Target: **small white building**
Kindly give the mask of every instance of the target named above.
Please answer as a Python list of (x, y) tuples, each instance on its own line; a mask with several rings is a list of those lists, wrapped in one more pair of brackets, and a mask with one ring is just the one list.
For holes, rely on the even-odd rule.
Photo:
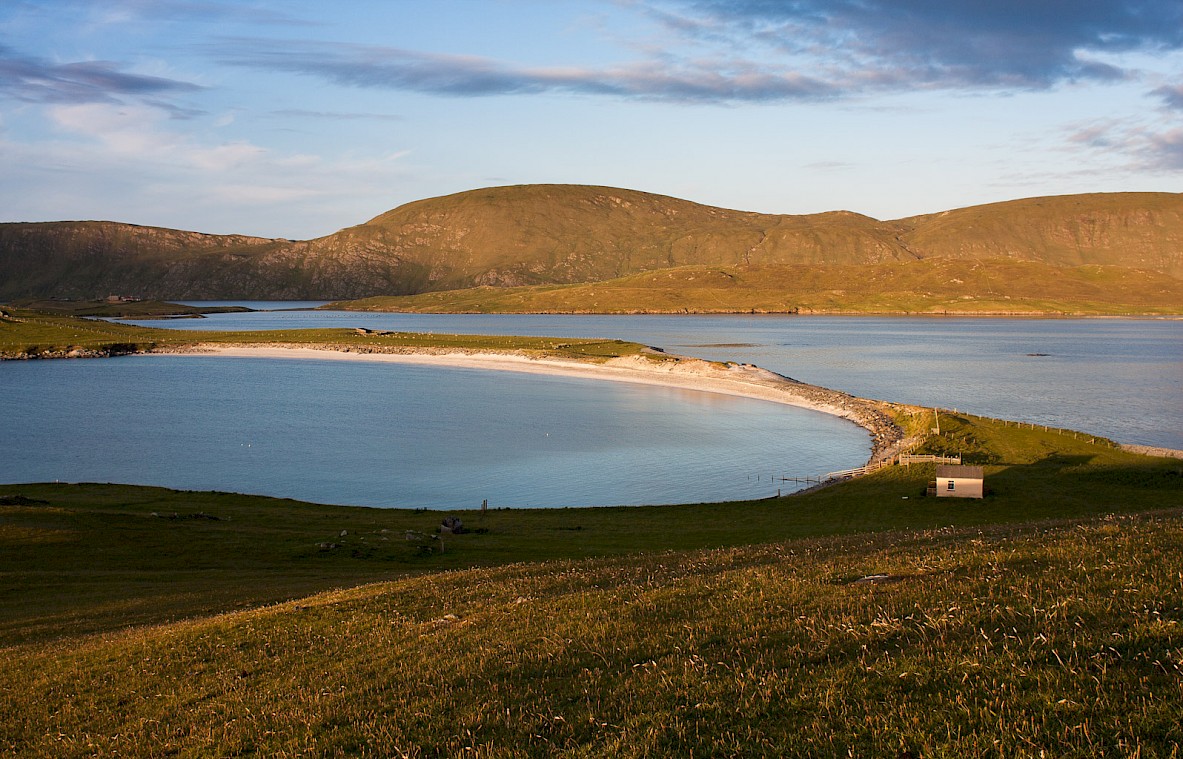
[(982, 466), (954, 465), (938, 465), (936, 469), (936, 496), (941, 497), (984, 498), (984, 471)]

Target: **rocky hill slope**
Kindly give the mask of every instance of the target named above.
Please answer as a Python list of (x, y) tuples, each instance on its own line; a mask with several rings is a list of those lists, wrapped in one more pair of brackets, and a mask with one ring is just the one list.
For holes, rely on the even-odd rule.
[(613, 188), (564, 185), (532, 185), (483, 189), (410, 203), (328, 236), (307, 241), (212, 235), (107, 222), (0, 223), (0, 299), (31, 297), (100, 297), (114, 293), (157, 298), (345, 299), (377, 295), (402, 295), (472, 287), (588, 283), (683, 266), (768, 267), (905, 263), (932, 259), (1033, 261), (1055, 267), (1112, 266), (1183, 279), (1183, 194), (1121, 193), (1037, 198), (986, 205), (887, 222), (845, 211), (808, 215), (769, 215), (715, 208), (664, 196)]

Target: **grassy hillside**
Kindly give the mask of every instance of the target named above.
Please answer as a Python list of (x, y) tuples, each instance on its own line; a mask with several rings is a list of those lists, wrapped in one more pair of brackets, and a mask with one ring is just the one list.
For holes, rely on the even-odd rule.
[(499, 286), (596, 281), (649, 270), (688, 265), (722, 265), (800, 262), (864, 263), (898, 256), (898, 246), (892, 242), (892, 230), (870, 218), (850, 213), (786, 216), (757, 214), (711, 207), (669, 197), (615, 188), (556, 185), (534, 185), (485, 189), (408, 204), (333, 236), (333, 244), (360, 246), (393, 251), (397, 256), (421, 264), (430, 279), (422, 289), (435, 290), (475, 284)]
[[(1, 751), (27, 757), (199, 755), (444, 756), (524, 757), (563, 756), (1061, 756), (1173, 757), (1183, 736), (1179, 723), (1181, 520), (1177, 512), (1154, 517), (789, 542), (766, 546), (509, 567), (435, 575), (328, 593), (272, 607), (51, 646), (10, 648), (0, 664)], [(857, 582), (875, 573), (888, 575), (888, 582)]]
[[(923, 261), (1033, 262), (1053, 267), (1113, 267), (1183, 280), (1183, 196), (1165, 193), (1115, 193), (1027, 199), (887, 222), (844, 211), (810, 215), (768, 215), (710, 207), (683, 200), (623, 189), (566, 185), (534, 185), (483, 189), (406, 204), (367, 222), (312, 241), (296, 241), (208, 235), (103, 222), (58, 222), (42, 224), (0, 224), (0, 299), (47, 297), (93, 298), (116, 294), (169, 299), (218, 298), (352, 298), (383, 295), (408, 295), (481, 286), (503, 287), (589, 283), (680, 267), (775, 268), (878, 266)], [(712, 308), (705, 300), (691, 304), (696, 311)], [(1174, 304), (1154, 301), (1156, 310), (1175, 308)], [(870, 310), (860, 301), (853, 310)]]
[[(174, 298), (216, 297), (222, 292), (238, 290), (242, 295), (263, 285), (257, 265), (262, 255), (281, 246), (285, 242), (237, 235), (222, 236), (109, 222), (63, 222), (0, 224), (0, 301), (24, 298), (103, 298), (109, 295)], [(272, 271), (277, 289), (281, 286), (282, 272)]]
[(903, 220), (898, 223), (909, 228), (900, 241), (927, 258), (1002, 258), (1043, 261), (1060, 266), (1111, 265), (1164, 273), (1183, 279), (1183, 203), (1180, 195), (1164, 193), (1112, 193), (1033, 198), (966, 208)]
[(469, 313), (530, 312), (603, 313), (706, 313), (715, 312), (828, 313), (1159, 314), (1183, 314), (1183, 281), (1161, 273), (1093, 265), (1062, 267), (1029, 261), (933, 259), (865, 265), (700, 267), (680, 267), (588, 284), (507, 288), (484, 287), (397, 297), (377, 297), (331, 304), (325, 308), (356, 310)]

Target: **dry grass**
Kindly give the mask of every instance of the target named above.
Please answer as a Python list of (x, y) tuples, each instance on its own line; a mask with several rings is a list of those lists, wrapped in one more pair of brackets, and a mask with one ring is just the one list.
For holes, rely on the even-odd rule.
[(1031, 261), (930, 259), (921, 261), (852, 265), (685, 267), (643, 273), (595, 283), (507, 288), (484, 287), (397, 297), (374, 297), (332, 305), (328, 308), (354, 310), (469, 313), (532, 312), (585, 313), (873, 313), (928, 314), (1183, 314), (1183, 281), (1161, 273), (1100, 266), (1061, 267)]
[[(1177, 756), (1183, 733), (1176, 715), (1183, 700), (1183, 514), (1176, 512), (1084, 522), (797, 541), (767, 546), (531, 565), (441, 574), (337, 592), (259, 610), (51, 645), (9, 649), (0, 667), (0, 748), (15, 756), (165, 755), (480, 756)], [(856, 582), (871, 574), (888, 574), (887, 582)]]

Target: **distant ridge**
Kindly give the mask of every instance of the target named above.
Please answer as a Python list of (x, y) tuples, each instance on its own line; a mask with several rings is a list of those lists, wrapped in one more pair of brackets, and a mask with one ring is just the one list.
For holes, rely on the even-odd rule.
[(885, 222), (845, 211), (806, 215), (773, 215), (723, 209), (634, 190), (574, 185), (530, 185), (488, 188), (412, 202), (328, 236), (306, 241), (213, 235), (108, 222), (0, 223), (0, 300), (55, 297), (88, 298), (119, 294), (166, 299), (349, 299), (381, 295), (408, 295), (483, 286), (495, 288), (592, 283), (682, 267), (734, 267), (737, 271), (791, 267), (854, 267), (961, 261), (1029, 262), (1062, 270), (1086, 266), (1124, 269), (1123, 281), (1140, 271), (1158, 282), (1183, 280), (1183, 195), (1168, 193), (1111, 193), (1035, 198), (983, 205)]

